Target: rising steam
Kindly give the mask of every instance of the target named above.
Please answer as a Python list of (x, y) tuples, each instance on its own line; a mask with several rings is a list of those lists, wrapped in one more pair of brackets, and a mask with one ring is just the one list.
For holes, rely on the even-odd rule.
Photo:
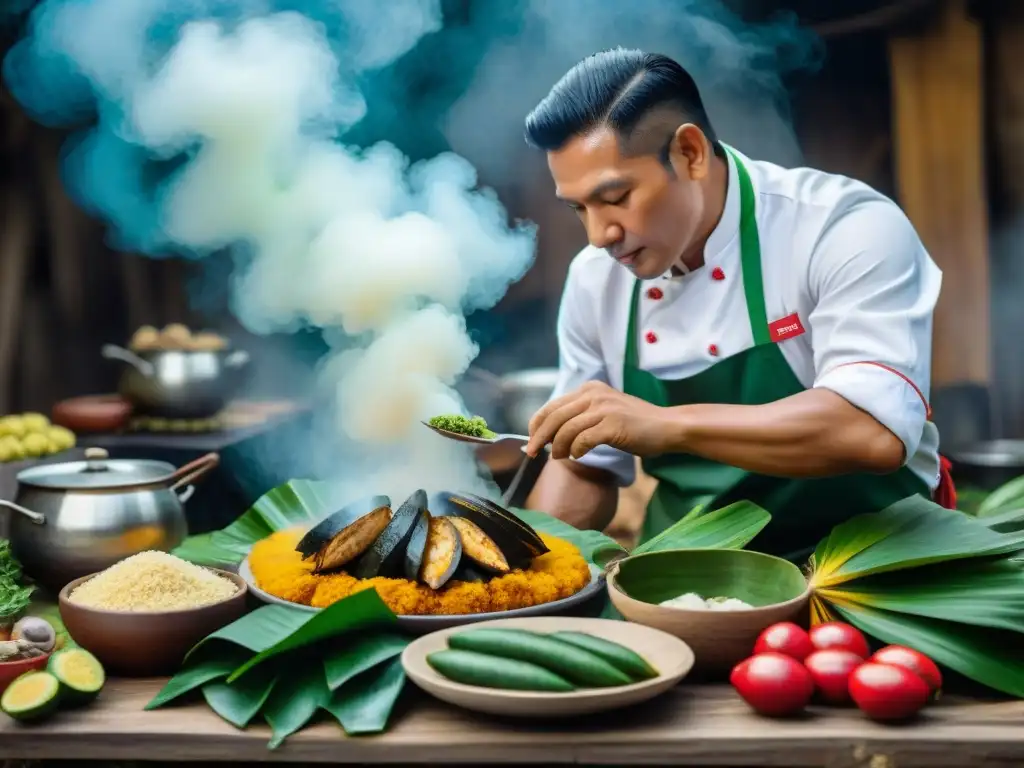
[(178, 252), (197, 257), (228, 247), (238, 255), (232, 295), (234, 312), (248, 328), (260, 334), (312, 326), (327, 329), (337, 348), (322, 367), (322, 381), (336, 393), (336, 432), (357, 448), (332, 467), (347, 496), (370, 492), (402, 497), (416, 488), (484, 490), (471, 451), (445, 442), (417, 424), (421, 418), (462, 409), (452, 386), (479, 351), (466, 332), (464, 314), (493, 306), (529, 266), (533, 251), (533, 229), (508, 227), (504, 210), (493, 195), (476, 191), (476, 171), (463, 159), (449, 154), (412, 167), (395, 148), (384, 143), (363, 151), (345, 148), (339, 140), (367, 111), (358, 80), (365, 71), (389, 64), (441, 24), (436, 0), (336, 1), (328, 4), (264, 3), (235, 0), (46, 0), (33, 14), (30, 32), (4, 64), (8, 84), (27, 110), (45, 124), (64, 124), (95, 112), (96, 123), (69, 148), (66, 170), (69, 189), (84, 206), (108, 220), (119, 245), (155, 256)]

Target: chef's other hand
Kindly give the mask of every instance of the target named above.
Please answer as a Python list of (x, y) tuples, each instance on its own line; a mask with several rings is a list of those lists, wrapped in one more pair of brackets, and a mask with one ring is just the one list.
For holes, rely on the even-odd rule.
[(553, 459), (579, 458), (600, 445), (607, 445), (638, 456), (655, 456), (669, 451), (677, 427), (670, 411), (619, 391), (601, 382), (591, 381), (573, 392), (549, 402), (534, 415), (529, 424), (530, 439), (525, 451), (529, 456), (536, 456), (549, 442)]

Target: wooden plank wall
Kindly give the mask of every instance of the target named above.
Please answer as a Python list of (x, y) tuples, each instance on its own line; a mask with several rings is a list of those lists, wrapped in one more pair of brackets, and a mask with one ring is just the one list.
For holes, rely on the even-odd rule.
[(935, 314), (932, 388), (961, 383), (987, 384), (991, 377), (989, 235), (985, 167), (985, 138), (983, 114), (983, 39), (980, 24), (969, 15), (966, 0), (948, 0), (926, 27), (890, 39), (894, 150), (899, 200), (944, 274), (943, 291)]

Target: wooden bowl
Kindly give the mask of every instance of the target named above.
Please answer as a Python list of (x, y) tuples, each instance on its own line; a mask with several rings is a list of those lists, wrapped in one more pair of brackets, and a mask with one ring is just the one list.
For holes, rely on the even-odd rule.
[[(623, 708), (649, 700), (674, 687), (692, 668), (695, 656), (687, 644), (663, 632), (618, 621), (603, 619), (564, 617), (529, 617), (488, 621), (471, 626), (444, 629), (414, 640), (402, 653), (402, 663), (407, 675), (417, 686), (438, 699), (469, 710), (504, 716), (546, 719), (570, 717)], [(452, 634), (484, 628), (521, 629), (544, 633), (560, 631), (578, 631), (618, 643), (642, 655), (660, 674), (651, 680), (614, 688), (584, 689), (568, 693), (555, 693), (508, 690), (478, 687), (452, 682), (435, 671), (425, 660), (428, 654), (447, 648), (448, 637)]]
[[(807, 607), (811, 589), (798, 567), (782, 559), (759, 553), (740, 550), (693, 549), (660, 551), (626, 558), (613, 566), (606, 582), (611, 602), (626, 620), (667, 632), (685, 641), (696, 654), (695, 670), (718, 677), (750, 655), (759, 633), (774, 623), (797, 619)], [(664, 607), (658, 603), (691, 592), (705, 597), (734, 597), (749, 603), (753, 609), (732, 611), (693, 610)]]
[(76, 587), (98, 574), (92, 574), (71, 582), (59, 592), (59, 611), (66, 629), (76, 643), (92, 653), (111, 674), (128, 677), (143, 677), (173, 675), (190, 649), (202, 639), (241, 617), (246, 611), (247, 584), (237, 574), (210, 568), (213, 572), (233, 582), (238, 588), (233, 595), (219, 602), (196, 608), (156, 612), (135, 612), (102, 610), (75, 604), (67, 598)]
[(46, 654), (38, 657), (5, 662), (0, 662), (0, 694), (2, 694), (11, 683), (16, 679), (27, 672), (44, 669), (49, 661), (50, 654)]
[(54, 405), (51, 412), (51, 419), (54, 424), (65, 427), (78, 434), (115, 432), (127, 425), (132, 412), (132, 405), (120, 395), (90, 395), (63, 400)]

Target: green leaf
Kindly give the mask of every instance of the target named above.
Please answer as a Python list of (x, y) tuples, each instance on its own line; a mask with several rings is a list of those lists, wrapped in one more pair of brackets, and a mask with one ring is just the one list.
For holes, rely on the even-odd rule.
[(977, 517), (984, 517), (1012, 510), (1018, 510), (1024, 508), (1024, 475), (1011, 480), (990, 493), (978, 507), (976, 513)]
[(820, 591), (818, 595), (826, 599), (834, 595), (840, 605), (852, 602), (874, 609), (883, 609), (894, 614), (907, 614), (958, 623), (1024, 633), (1024, 564), (1008, 559), (996, 560), (978, 559), (959, 562), (952, 566), (943, 564), (884, 574), (857, 580), (834, 590)]
[(360, 674), (400, 654), (409, 643), (411, 638), (394, 632), (368, 632), (352, 638), (342, 646), (331, 651), (324, 657), (324, 669), (329, 689), (333, 691)]
[(860, 577), (935, 563), (1010, 553), (1024, 547), (1024, 533), (997, 533), (977, 519), (943, 507), (920, 496), (914, 496), (900, 501), (879, 512), (858, 516), (833, 528), (824, 548), (820, 546), (815, 555), (815, 587), (830, 587)]
[(314, 656), (298, 662), (280, 679), (263, 708), (263, 714), (272, 730), (272, 737), (268, 745), (269, 749), (276, 749), (289, 736), (304, 727), (322, 706), (327, 703), (330, 697), (330, 691), (327, 686), (323, 663)]
[(378, 733), (383, 731), (405, 683), (405, 676), (400, 659), (395, 659), (389, 663), (376, 667), (362, 674), (337, 690), (325, 707), (338, 721), (349, 736)]
[[(244, 729), (261, 708), (267, 700), (278, 679), (279, 672), (270, 665), (261, 667), (233, 682), (219, 681), (209, 682), (202, 687), (203, 696), (209, 706), (223, 719), (240, 729)], [(287, 681), (288, 673), (282, 670), (279, 675)]]
[(216, 641), (223, 641), (246, 649), (257, 654), (281, 642), (295, 632), (312, 619), (315, 614), (275, 604), (264, 606), (246, 615), (206, 637), (190, 650), (186, 660), (210, 643)]
[(740, 501), (706, 514), (698, 514), (693, 510), (672, 526), (634, 549), (632, 554), (643, 554), (648, 552), (678, 549), (714, 548), (719, 549), (742, 549), (770, 522), (771, 516), (766, 510), (748, 501)]
[[(291, 632), (277, 636), (272, 645), (265, 642), (272, 637), (271, 632), (261, 637), (262, 648), (249, 647), (259, 652), (228, 676), (229, 683), (243, 675), (250, 669), (270, 658), (289, 651), (356, 630), (365, 630), (369, 627), (381, 628), (385, 625), (397, 623), (397, 619), (380, 598), (376, 590), (366, 588), (334, 603), (318, 613), (301, 612), (280, 606), (283, 610), (302, 614), (302, 620), (290, 619), (285, 623), (295, 625)], [(224, 629), (214, 634), (223, 637)]]
[(213, 680), (224, 678), (245, 661), (249, 654), (243, 649), (236, 646), (219, 645), (211, 645), (185, 665), (177, 674), (173, 676), (149, 703), (145, 706), (145, 710), (151, 710), (163, 706)]
[(600, 532), (591, 530), (582, 531), (543, 512), (523, 509), (514, 509), (513, 511), (520, 519), (539, 533), (544, 533), (568, 541), (577, 547), (585, 559), (590, 563), (595, 564), (595, 554), (609, 549), (616, 550), (622, 550), (615, 540)]
[(189, 537), (172, 553), (182, 558), (204, 565), (239, 564), (255, 543), (275, 532), (292, 527), (308, 527), (321, 519), (333, 507), (333, 495), (328, 484), (321, 481), (292, 480), (267, 492), (246, 512), (234, 522), (221, 531)]
[(884, 643), (903, 645), (913, 648), (928, 656), (938, 663), (986, 686), (1019, 698), (1024, 698), (1024, 665), (1020, 664), (1020, 638), (1017, 634), (918, 617), (894, 614), (889, 611), (834, 605), (832, 606), (843, 619)]

